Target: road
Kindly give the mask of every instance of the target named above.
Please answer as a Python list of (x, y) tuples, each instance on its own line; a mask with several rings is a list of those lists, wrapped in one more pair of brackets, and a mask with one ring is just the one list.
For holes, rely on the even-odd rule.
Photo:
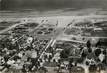
[[(21, 23), (17, 23), (11, 26), (9, 26), (9, 27), (5, 29), (0, 31), (0, 34), (2, 34), (16, 27), (16, 26), (20, 26), (18, 25), (23, 24), (27, 22), (19, 22)], [(2, 39), (2, 35), (0, 35), (0, 39)]]
[(43, 56), (45, 52), (52, 43), (54, 40), (55, 39), (51, 39), (42, 53), (41, 52), (40, 58), (42, 58), (42, 56)]
[(15, 24), (11, 26), (10, 26), (7, 28), (1, 31), (0, 30), (0, 34), (7, 32), (7, 31), (12, 29), (19, 25), (25, 23), (23, 22)]

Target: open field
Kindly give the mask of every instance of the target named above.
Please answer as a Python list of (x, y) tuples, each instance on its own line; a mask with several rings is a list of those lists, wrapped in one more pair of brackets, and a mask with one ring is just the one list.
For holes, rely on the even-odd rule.
[(0, 18), (9, 18), (7, 17), (12, 18), (10, 17), (16, 18), (20, 18), (35, 17), (43, 17), (47, 16), (45, 17), (49, 16), (47, 17), (56, 16), (77, 16), (92, 15), (105, 15), (103, 16), (107, 15), (107, 11), (101, 8), (88, 8), (84, 9), (86, 8), (82, 9), (68, 8), (61, 8), (63, 9), (59, 9), (47, 10), (27, 10), (23, 11), (25, 10), (20, 11), (22, 10), (16, 11), (18, 10), (14, 11), (8, 11), (10, 10), (6, 11), (0, 11)]

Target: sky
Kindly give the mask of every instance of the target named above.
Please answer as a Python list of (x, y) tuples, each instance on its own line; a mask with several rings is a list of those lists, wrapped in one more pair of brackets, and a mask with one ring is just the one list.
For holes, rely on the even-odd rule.
[(77, 8), (92, 7), (105, 7), (107, 3), (107, 0), (1, 0), (0, 5), (0, 9), (6, 10), (4, 9), (30, 9), (28, 8), (32, 9), (41, 8), (46, 8), (44, 9), (49, 8), (68, 8), (66, 7), (71, 8)]

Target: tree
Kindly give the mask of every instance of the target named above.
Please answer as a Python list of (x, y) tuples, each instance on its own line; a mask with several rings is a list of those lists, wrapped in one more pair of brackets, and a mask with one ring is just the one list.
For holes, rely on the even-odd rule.
[(89, 40), (88, 40), (86, 44), (88, 49), (89, 48), (91, 47), (91, 44)]
[(70, 49), (65, 49), (60, 53), (60, 57), (63, 58), (68, 58), (70, 54)]

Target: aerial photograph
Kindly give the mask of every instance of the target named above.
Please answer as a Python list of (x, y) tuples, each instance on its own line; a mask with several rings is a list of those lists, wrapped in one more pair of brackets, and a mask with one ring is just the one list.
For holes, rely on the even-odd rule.
[(0, 0), (0, 73), (107, 73), (107, 0)]

